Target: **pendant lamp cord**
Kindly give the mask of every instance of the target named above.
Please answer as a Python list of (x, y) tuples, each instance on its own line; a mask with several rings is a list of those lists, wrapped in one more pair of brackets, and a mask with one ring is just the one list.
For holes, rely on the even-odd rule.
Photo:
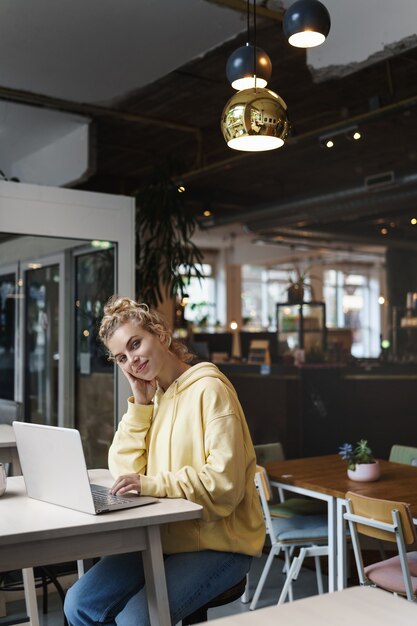
[(254, 87), (256, 91), (257, 83), (257, 59), (256, 46), (257, 42), (256, 33), (256, 0), (253, 0), (253, 39), (254, 61)]
[(249, 46), (250, 42), (250, 0), (247, 0), (247, 43)]

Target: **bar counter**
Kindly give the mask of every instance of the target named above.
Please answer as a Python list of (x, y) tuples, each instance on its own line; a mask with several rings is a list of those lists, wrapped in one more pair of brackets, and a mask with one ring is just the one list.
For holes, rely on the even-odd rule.
[(283, 443), (287, 458), (292, 458), (336, 453), (340, 445), (346, 442), (355, 443), (360, 439), (366, 439), (377, 457), (388, 458), (391, 447), (394, 443), (413, 446), (417, 446), (417, 365), (368, 364), (353, 366), (314, 364), (297, 367), (274, 364), (268, 368), (252, 365), (222, 363), (218, 366), (229, 378), (237, 390), (255, 444), (279, 441)]

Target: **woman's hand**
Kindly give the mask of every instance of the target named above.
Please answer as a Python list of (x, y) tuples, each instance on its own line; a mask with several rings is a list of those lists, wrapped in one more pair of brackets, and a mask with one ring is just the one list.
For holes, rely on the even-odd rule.
[(127, 475), (123, 475), (118, 477), (115, 482), (110, 491), (112, 495), (122, 495), (130, 491), (136, 491), (139, 495), (141, 491), (140, 475), (136, 474), (129, 474)]
[(122, 369), (123, 373), (129, 382), (132, 390), (132, 393), (135, 399), (135, 404), (139, 404), (146, 405), (150, 404), (155, 394), (157, 386), (156, 379), (149, 381), (134, 377), (131, 373)]

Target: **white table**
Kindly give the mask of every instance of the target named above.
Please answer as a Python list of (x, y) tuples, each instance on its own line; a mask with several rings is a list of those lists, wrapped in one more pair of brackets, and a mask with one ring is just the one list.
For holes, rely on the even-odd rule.
[[(160, 524), (201, 517), (202, 507), (183, 499), (161, 499), (155, 504), (96, 516), (27, 498), (22, 477), (8, 477), (6, 493), (0, 498), (0, 571), (23, 569), (26, 575), (34, 566), (86, 559), (100, 556), (137, 551), (143, 551), (143, 556), (150, 617), (152, 626), (171, 626), (160, 533)], [(109, 485), (113, 483), (108, 470), (92, 470), (90, 474), (94, 482)], [(29, 579), (26, 586), (30, 587), (33, 582)], [(32, 607), (35, 624), (37, 618)]]
[(13, 428), (10, 424), (0, 424), (0, 463), (11, 463), (11, 472), (9, 469), (9, 475), (21, 475), (21, 468), (19, 460)]
[(209, 626), (252, 626), (256, 623), (266, 626), (365, 626), (411, 626), (417, 622), (417, 605), (380, 589), (360, 587), (353, 587), (342, 591), (314, 596), (282, 605), (276, 605), (248, 613), (242, 613), (211, 621)]

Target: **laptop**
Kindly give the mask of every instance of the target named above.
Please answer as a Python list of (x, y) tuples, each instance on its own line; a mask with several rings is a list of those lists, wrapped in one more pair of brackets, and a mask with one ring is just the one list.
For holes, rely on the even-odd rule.
[(80, 433), (75, 429), (50, 426), (14, 421), (13, 425), (20, 462), (28, 496), (45, 502), (92, 514), (98, 514), (146, 505), (158, 502), (157, 498), (131, 494), (120, 496), (110, 495), (108, 487), (90, 484)]

